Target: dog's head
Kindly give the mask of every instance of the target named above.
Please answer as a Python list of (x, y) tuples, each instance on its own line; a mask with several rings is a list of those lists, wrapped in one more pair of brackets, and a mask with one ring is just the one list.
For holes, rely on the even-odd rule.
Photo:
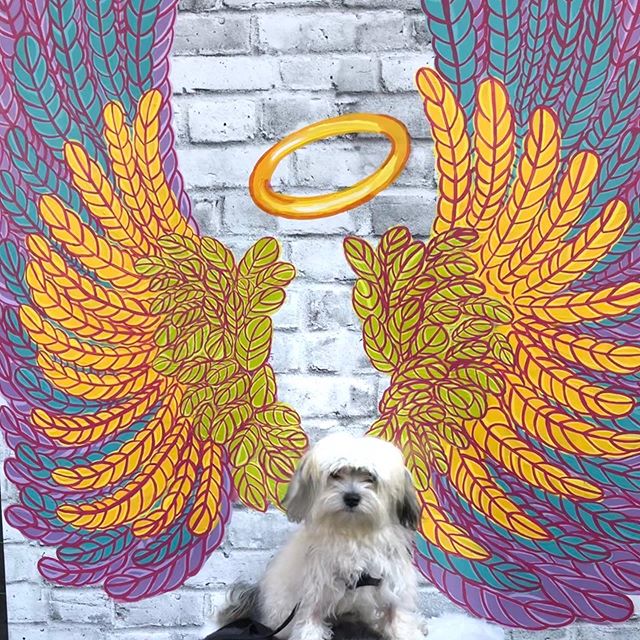
[(311, 448), (301, 461), (290, 485), (284, 501), (289, 519), (296, 522), (326, 523), (341, 527), (364, 527), (375, 528), (396, 522), (409, 529), (416, 529), (418, 521), (419, 508), (411, 477), (404, 465), (401, 451), (390, 443), (374, 437), (355, 437), (342, 433), (327, 436)]

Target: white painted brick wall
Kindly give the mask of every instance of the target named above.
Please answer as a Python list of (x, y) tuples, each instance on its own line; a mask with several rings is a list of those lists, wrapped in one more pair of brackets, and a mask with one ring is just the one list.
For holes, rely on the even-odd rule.
[[(407, 224), (416, 235), (429, 233), (435, 204), (433, 155), (419, 101), (412, 85), (416, 68), (433, 60), (418, 0), (183, 0), (177, 26), (172, 73), (180, 165), (187, 180), (202, 233), (216, 236), (239, 253), (264, 234), (275, 234), (283, 243), (285, 256), (295, 262), (300, 277), (290, 286), (286, 305), (277, 316), (273, 359), (282, 399), (297, 407), (313, 440), (339, 425), (362, 431), (370, 424), (383, 382), (373, 372), (362, 351), (359, 325), (350, 307), (351, 275), (342, 253), (341, 241), (347, 232), (373, 238), (395, 223)], [(236, 508), (225, 543), (181, 590), (136, 604), (115, 604), (98, 589), (73, 590), (45, 585), (35, 567), (45, 550), (24, 540), (19, 533), (5, 526), (11, 640), (197, 640), (229, 581), (255, 578), (291, 526), (278, 512), (261, 515)], [(400, 180), (372, 203), (339, 217), (306, 223), (272, 218), (256, 209), (245, 190), (249, 173), (260, 155), (280, 136), (314, 120), (351, 111), (370, 111), (393, 114), (407, 123), (415, 140), (410, 164)], [(346, 185), (369, 173), (386, 153), (386, 144), (378, 139), (316, 144), (282, 166), (278, 176), (287, 186), (308, 191)], [(513, 632), (510, 640), (639, 640), (640, 630), (635, 620), (623, 626), (607, 629), (586, 626), (540, 633)], [(426, 584), (421, 589), (422, 609), (428, 617), (456, 609), (441, 595)], [(2, 480), (3, 500), (15, 501), (16, 491)]]

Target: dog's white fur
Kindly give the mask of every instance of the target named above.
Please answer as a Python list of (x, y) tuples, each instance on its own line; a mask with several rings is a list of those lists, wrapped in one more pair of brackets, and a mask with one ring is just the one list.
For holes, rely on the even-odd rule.
[[(294, 640), (327, 640), (332, 637), (331, 622), (342, 617), (355, 618), (371, 627), (388, 640), (421, 640), (425, 637), (422, 624), (416, 614), (417, 573), (412, 561), (413, 537), (419, 513), (414, 488), (400, 451), (392, 444), (373, 437), (358, 438), (342, 433), (327, 436), (309, 450), (298, 467), (285, 498), (285, 506), (290, 519), (304, 524), (271, 562), (252, 597), (234, 590), (226, 609), (219, 618), (223, 623), (247, 613), (248, 602), (257, 606), (259, 620), (274, 630), (287, 618), (297, 604), (298, 609), (293, 622), (278, 637)], [(382, 579), (381, 585), (350, 588), (363, 572)], [(349, 507), (347, 502), (355, 503), (355, 495), (359, 504)]]

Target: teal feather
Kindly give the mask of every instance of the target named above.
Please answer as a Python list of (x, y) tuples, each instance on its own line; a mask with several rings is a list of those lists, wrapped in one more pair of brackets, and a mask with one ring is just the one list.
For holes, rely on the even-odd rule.
[(56, 388), (40, 376), (40, 373), (26, 367), (20, 367), (15, 373), (15, 379), (25, 397), (35, 406), (48, 408), (53, 411), (77, 414), (88, 411), (97, 411), (105, 407), (104, 403), (93, 402), (65, 394)]
[(38, 452), (30, 445), (25, 443), (21, 443), (16, 447), (15, 452), (16, 458), (29, 468), (31, 475), (39, 480), (44, 481), (50, 480), (52, 471), (56, 468), (55, 462), (50, 457)]
[(640, 96), (640, 61), (633, 57), (625, 66), (624, 72), (618, 77), (615, 89), (611, 96), (610, 101), (589, 130), (587, 141), (589, 147), (599, 153), (606, 153), (616, 145), (624, 133), (629, 127), (634, 116), (638, 109), (638, 100)]
[(547, 60), (541, 82), (539, 94), (534, 98), (535, 103), (551, 105), (559, 98), (569, 75), (574, 69), (575, 54), (582, 31), (581, 26), (584, 14), (583, 10), (584, 6), (582, 0), (556, 0), (555, 22), (547, 55)]
[(515, 102), (518, 77), (521, 69), (521, 54), (522, 42), (520, 26), (519, 0), (502, 0), (498, 2), (488, 2), (488, 45), (489, 49), (488, 68), (490, 74), (503, 82), (509, 93), (512, 103)]
[(598, 503), (588, 503), (574, 502), (564, 497), (546, 493), (536, 489), (535, 494), (548, 502), (555, 508), (560, 510), (574, 521), (586, 527), (596, 535), (605, 539), (609, 538), (625, 542), (636, 542), (640, 537), (640, 523), (628, 519), (622, 510), (611, 510), (605, 505)]
[(591, 191), (592, 195), (590, 202), (580, 221), (580, 225), (576, 225), (570, 232), (569, 237), (575, 236), (580, 230), (581, 226), (589, 223), (599, 214), (607, 203), (620, 194), (629, 179), (637, 167), (637, 159), (640, 152), (640, 132), (634, 130), (626, 132), (620, 141), (616, 153), (611, 155), (601, 166), (594, 186)]
[(441, 2), (437, 0), (427, 0), (424, 5), (427, 17), (427, 26), (432, 36), (432, 45), (437, 55), (436, 64), (437, 69), (450, 85), (456, 94), (467, 118), (467, 122), (471, 126), (476, 84), (476, 60), (477, 36), (473, 24), (473, 15), (471, 3), (467, 0), (453, 0), (449, 2)]
[(493, 557), (487, 560), (475, 561), (447, 553), (418, 535), (416, 539), (416, 546), (419, 552), (445, 569), (455, 572), (476, 583), (483, 584), (500, 591), (509, 591), (524, 592), (534, 590), (540, 586), (538, 578), (532, 573), (527, 571), (522, 567), (497, 557)]
[[(153, 49), (155, 41), (155, 26), (157, 21), (162, 0), (130, 0), (126, 3), (125, 12), (125, 28), (124, 48), (126, 59), (126, 76), (128, 92), (133, 106), (137, 104), (141, 95), (153, 87)], [(130, 118), (134, 114), (129, 112)]]
[(511, 488), (504, 480), (496, 477), (495, 480), (505, 491), (515, 503), (522, 507), (524, 511), (536, 519), (539, 523), (548, 528), (553, 536), (548, 540), (533, 540), (519, 535), (492, 521), (475, 509), (449, 485), (449, 490), (454, 492), (455, 498), (465, 512), (471, 516), (479, 523), (494, 532), (506, 541), (513, 542), (516, 546), (538, 553), (545, 553), (555, 557), (563, 558), (570, 557), (580, 561), (596, 561), (609, 557), (606, 549), (592, 540), (579, 536), (569, 536), (557, 527), (550, 525), (531, 509), (527, 509), (527, 505)]
[(11, 220), (27, 233), (41, 232), (45, 232), (45, 225), (39, 215), (35, 201), (35, 198), (28, 196), (26, 192), (16, 184), (14, 177), (9, 171), (0, 171), (0, 203), (7, 213), (11, 215)]
[[(139, 549), (133, 554), (133, 558), (136, 565), (140, 566), (153, 565), (164, 561), (174, 556), (194, 541), (195, 537), (188, 529), (185, 520), (181, 519), (178, 525), (171, 527), (168, 532), (158, 537), (146, 548)], [(188, 513), (189, 507), (184, 510)]]
[(25, 36), (18, 40), (13, 66), (13, 73), (15, 78), (17, 91), (24, 103), (25, 109), (29, 115), (35, 130), (58, 157), (62, 157), (62, 151), (65, 140), (81, 140), (83, 136), (70, 114), (57, 89), (38, 41), (31, 36)]
[(74, 0), (48, 0), (47, 9), (50, 20), (50, 26), (55, 57), (58, 63), (61, 75), (64, 80), (68, 96), (80, 119), (91, 126), (95, 126), (99, 121), (101, 110), (97, 91), (86, 64), (78, 32), (77, 12), (79, 8)]
[(4, 326), (10, 346), (18, 358), (27, 364), (36, 365), (37, 349), (21, 322), (16, 308), (10, 308), (5, 311), (4, 318)]
[(49, 495), (41, 493), (39, 490), (32, 486), (27, 486), (21, 492), (21, 501), (23, 505), (34, 510), (37, 514), (45, 519), (55, 523), (59, 528), (64, 528), (64, 523), (58, 518), (56, 514), (58, 502)]
[(119, 527), (115, 529), (84, 534), (80, 546), (63, 546), (58, 549), (57, 554), (60, 560), (64, 562), (71, 562), (86, 565), (98, 564), (116, 556), (123, 552), (136, 540), (131, 531), (130, 527)]
[(514, 110), (518, 117), (517, 139), (521, 141), (526, 133), (529, 115), (537, 105), (534, 99), (534, 94), (538, 84), (538, 78), (543, 68), (543, 62), (547, 52), (548, 46), (546, 37), (549, 32), (549, 26), (550, 0), (538, 0), (525, 5), (528, 9), (526, 17), (526, 29), (523, 52), (521, 56), (522, 66), (517, 89), (515, 106)]
[(563, 135), (563, 150), (566, 152), (574, 149), (586, 128), (596, 106), (598, 100), (605, 90), (609, 72), (610, 56), (614, 37), (615, 17), (611, 0), (594, 0), (588, 13), (585, 30), (581, 38), (581, 53), (573, 79), (559, 111), (559, 117)]
[(88, 28), (88, 42), (91, 53), (91, 61), (104, 96), (106, 101), (117, 101), (121, 102), (126, 113), (131, 113), (131, 106), (127, 93), (123, 91), (124, 83), (124, 78), (122, 73), (116, 26), (116, 16), (115, 3), (111, 0), (84, 0), (86, 15), (86, 24)]
[(13, 241), (9, 240), (0, 241), (0, 275), (9, 291), (15, 296), (16, 300), (19, 304), (27, 304), (31, 298), (28, 290), (25, 286), (25, 277), (26, 263), (23, 257), (18, 251), (16, 246)]
[[(9, 131), (6, 138), (12, 162), (23, 178), (30, 186), (36, 194), (55, 194), (65, 204), (79, 215), (83, 222), (90, 225), (95, 231), (99, 227), (89, 214), (81, 200), (79, 194), (63, 180), (59, 178), (46, 161), (41, 158), (34, 147), (27, 139), (22, 130), (15, 128)], [(40, 223), (38, 228), (43, 229)]]

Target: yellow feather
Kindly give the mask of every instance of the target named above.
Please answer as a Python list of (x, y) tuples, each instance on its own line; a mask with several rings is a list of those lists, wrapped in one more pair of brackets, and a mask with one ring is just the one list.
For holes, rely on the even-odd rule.
[(209, 440), (201, 442), (200, 449), (200, 485), (196, 496), (196, 500), (188, 520), (188, 528), (194, 535), (205, 535), (214, 529), (218, 520), (222, 489), (223, 450), (221, 446)]
[(139, 103), (134, 123), (134, 157), (146, 191), (146, 196), (151, 205), (161, 230), (165, 233), (175, 233), (191, 237), (195, 235), (180, 212), (174, 195), (166, 180), (159, 151), (160, 111), (162, 104), (162, 94), (157, 90), (151, 90), (142, 96)]
[(27, 265), (26, 272), (26, 279), (33, 303), (49, 318), (65, 329), (79, 336), (113, 344), (137, 344), (145, 337), (135, 333), (126, 328), (122, 329), (113, 325), (107, 320), (102, 320), (93, 314), (88, 314), (82, 305), (74, 302), (66, 296), (62, 296), (37, 262), (32, 262)]
[(559, 163), (560, 136), (555, 114), (549, 109), (540, 106), (533, 113), (530, 120), (529, 131), (524, 139), (522, 156), (518, 166), (518, 172), (506, 204), (500, 211), (481, 251), (479, 265), (493, 284), (499, 289), (501, 284), (497, 278), (497, 269), (513, 252), (521, 239), (529, 233), (544, 204), (546, 197), (552, 186)]
[(118, 483), (122, 479), (132, 474), (148, 461), (153, 452), (161, 445), (174, 426), (174, 422), (178, 413), (179, 403), (182, 396), (182, 389), (179, 385), (174, 387), (168, 396), (164, 399), (156, 414), (146, 427), (137, 433), (132, 439), (127, 441), (117, 450), (96, 461), (85, 466), (65, 467), (59, 467), (52, 472), (52, 478), (59, 484), (77, 490), (94, 490)]
[(422, 507), (419, 530), (426, 540), (434, 544), (443, 551), (474, 560), (485, 560), (490, 557), (490, 553), (476, 541), (469, 537), (463, 529), (451, 522), (447, 516), (441, 509), (436, 494), (430, 489), (419, 492), (419, 497)]
[(509, 102), (508, 94), (503, 84), (495, 78), (488, 78), (479, 85), (474, 116), (475, 181), (472, 202), (467, 221), (469, 225), (480, 231), (489, 229), (504, 200), (509, 182), (515, 154), (515, 136), (513, 112)]
[(84, 224), (76, 213), (66, 208), (56, 196), (45, 195), (40, 199), (39, 211), (42, 218), (50, 228), (53, 238), (60, 243), (68, 254), (78, 259), (86, 268), (95, 272), (101, 279), (138, 296), (149, 297), (148, 280), (139, 276), (136, 272), (133, 259), (129, 254), (116, 247), (103, 238), (98, 236), (88, 226)]
[(464, 449), (460, 449), (443, 440), (441, 444), (449, 463), (449, 477), (453, 485), (460, 493), (474, 508), (490, 520), (523, 537), (536, 540), (548, 539), (550, 535), (509, 498), (490, 476), (480, 456), (472, 444)]
[(593, 321), (627, 314), (640, 306), (640, 282), (631, 282), (592, 291), (563, 294), (548, 298), (541, 298), (537, 296), (522, 296), (513, 301), (517, 311), (523, 315), (532, 315), (545, 322), (556, 322), (570, 324), (585, 321)]
[(64, 146), (64, 153), (66, 162), (71, 172), (73, 181), (89, 211), (98, 219), (101, 225), (105, 230), (108, 237), (136, 255), (148, 255), (152, 250), (143, 232), (134, 222), (118, 196), (114, 192), (110, 183), (99, 164), (90, 158), (85, 149), (79, 144), (75, 142), (66, 142)]
[(581, 217), (585, 203), (599, 168), (599, 158), (595, 153), (584, 151), (573, 156), (548, 207), (542, 213), (533, 226), (530, 233), (524, 236), (516, 251), (500, 266), (499, 277), (501, 282), (512, 283), (526, 276), (541, 262), (556, 249), (567, 232)]
[(165, 495), (160, 505), (155, 509), (151, 511), (144, 517), (133, 523), (132, 531), (135, 536), (145, 538), (156, 536), (168, 529), (183, 512), (194, 486), (198, 473), (198, 447), (192, 444), (188, 449), (183, 460), (176, 469), (175, 476), (171, 479)]
[(525, 387), (516, 375), (505, 373), (504, 378), (507, 385), (505, 396), (505, 409), (519, 427), (552, 449), (583, 456), (597, 456), (614, 459), (618, 459), (636, 455), (640, 446), (640, 434), (617, 432), (607, 428), (600, 428), (590, 423), (571, 417), (536, 395), (534, 391)]
[(46, 239), (38, 235), (27, 236), (26, 243), (30, 253), (35, 258), (30, 263), (44, 273), (51, 294), (59, 298), (65, 298), (82, 307), (84, 313), (95, 318), (97, 323), (108, 321), (121, 329), (127, 329), (134, 333), (144, 335), (154, 331), (160, 319), (151, 315), (150, 306), (147, 302), (125, 297), (113, 288), (107, 288), (78, 273), (73, 267), (69, 266), (61, 255), (53, 249)]
[(91, 368), (98, 371), (107, 371), (118, 372), (148, 366), (153, 360), (158, 350), (152, 343), (137, 343), (133, 345), (122, 347), (106, 347), (86, 341), (80, 341), (57, 328), (49, 322), (43, 319), (33, 307), (23, 305), (20, 309), (20, 318), (24, 327), (35, 344), (42, 350), (50, 355), (78, 366)]
[(558, 292), (587, 272), (604, 256), (608, 253), (624, 233), (629, 223), (629, 216), (626, 204), (619, 200), (613, 200), (606, 207), (603, 212), (573, 239), (562, 243), (558, 249), (530, 272), (526, 279), (522, 279), (513, 286), (514, 298), (527, 291), (533, 291), (535, 295), (545, 296)]
[(556, 353), (568, 362), (585, 366), (595, 371), (609, 372), (623, 374), (628, 374), (640, 371), (640, 345), (611, 342), (594, 338), (588, 335), (578, 334), (554, 328), (533, 320), (522, 320), (515, 327), (523, 326), (534, 340), (548, 348), (549, 352)]
[(117, 400), (138, 392), (156, 380), (160, 375), (153, 369), (147, 369), (118, 375), (108, 374), (99, 375), (92, 373), (86, 373), (53, 361), (46, 353), (40, 352), (37, 357), (37, 361), (44, 375), (58, 388), (72, 395), (92, 400)]
[(149, 240), (155, 247), (155, 240), (160, 234), (159, 222), (153, 213), (144, 188), (142, 184), (142, 179), (135, 162), (133, 145), (130, 132), (125, 120), (125, 116), (122, 106), (115, 102), (110, 102), (104, 107), (103, 116), (105, 125), (104, 136), (109, 154), (113, 171), (125, 204), (140, 227), (146, 230), (149, 236)]
[(425, 101), (425, 112), (431, 124), (440, 179), (436, 221), (434, 223), (434, 232), (439, 233), (447, 230), (466, 215), (471, 201), (471, 160), (470, 153), (471, 143), (467, 133), (464, 113), (451, 90), (434, 69), (423, 68), (418, 72), (417, 79), (418, 88)]
[(572, 477), (562, 468), (549, 462), (517, 434), (506, 414), (497, 407), (495, 401), (481, 420), (466, 423), (469, 436), (477, 446), (517, 477), (531, 485), (552, 493), (587, 500), (597, 500), (602, 498), (602, 492), (596, 485), (576, 477)]
[(160, 379), (157, 383), (150, 385), (142, 392), (134, 397), (116, 405), (92, 414), (73, 415), (69, 416), (49, 412), (42, 409), (34, 409), (31, 415), (32, 424), (54, 440), (64, 446), (78, 446), (92, 443), (112, 434), (127, 428), (144, 415), (158, 400), (165, 392), (168, 382), (164, 379)]
[(623, 394), (611, 391), (607, 388), (594, 385), (584, 380), (574, 373), (560, 361), (551, 356), (538, 346), (525, 334), (514, 330), (508, 336), (516, 355), (516, 365), (520, 374), (531, 389), (540, 391), (558, 403), (582, 414), (610, 418), (627, 415), (634, 407), (633, 399)]
[(181, 460), (183, 451), (187, 442), (186, 430), (183, 423), (178, 422), (175, 431), (170, 434), (132, 481), (108, 496), (84, 503), (59, 505), (57, 515), (62, 521), (75, 527), (91, 530), (105, 530), (134, 521), (147, 513), (164, 493), (171, 479), (175, 477), (176, 468)]

